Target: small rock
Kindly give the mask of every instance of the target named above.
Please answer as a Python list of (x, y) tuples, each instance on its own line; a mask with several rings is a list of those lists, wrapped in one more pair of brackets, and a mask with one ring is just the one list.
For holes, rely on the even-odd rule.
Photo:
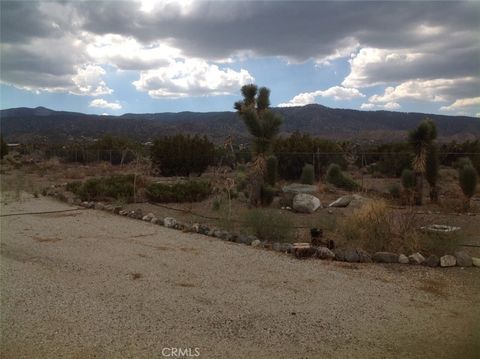
[(296, 258), (307, 258), (312, 256), (316, 253), (316, 249), (309, 244), (311, 243), (294, 243), (292, 247), (291, 251)]
[(272, 245), (272, 249), (275, 251), (281, 251), (281, 243), (277, 242), (274, 242)]
[(344, 253), (345, 259), (345, 261), (352, 263), (359, 262), (359, 257), (357, 252), (355, 249), (347, 248)]
[(372, 258), (374, 262), (385, 263), (398, 263), (398, 258), (399, 258), (398, 254), (393, 253), (389, 252), (376, 252), (373, 256)]
[[(252, 240), (251, 236), (245, 235), (246, 234), (241, 234), (237, 236), (235, 241), (238, 243), (249, 245), (252, 244), (253, 247), (253, 241), (255, 240)], [(257, 240), (259, 243), (261, 242)]]
[(345, 250), (342, 248), (337, 248), (333, 250), (333, 252), (335, 255), (335, 259), (338, 261), (346, 261), (345, 256)]
[(152, 219), (151, 223), (158, 225), (164, 225), (164, 223), (163, 219), (155, 218), (153, 219)]
[(474, 257), (472, 257), (472, 262), (473, 266), (478, 267), (480, 267), (480, 258)]
[(359, 258), (359, 262), (364, 263), (370, 263), (372, 262), (372, 258), (370, 254), (366, 251), (362, 249), (357, 249), (357, 254)]
[(440, 258), (440, 266), (443, 267), (451, 267), (456, 265), (456, 259), (454, 256), (450, 255), (445, 255)]
[(252, 240), (251, 245), (253, 247), (259, 247), (261, 245), (261, 241), (257, 239), (253, 241)]
[(329, 260), (333, 260), (335, 257), (335, 253), (334, 253), (329, 249), (326, 247), (318, 247), (316, 250), (316, 257), (320, 259)]
[(154, 217), (153, 213), (149, 213), (144, 216), (142, 218), (143, 221), (147, 221), (150, 222), (153, 217), (154, 219)]
[(428, 256), (425, 261), (424, 264), (427, 266), (432, 267), (436, 267), (440, 264), (440, 260), (437, 256), (432, 254), (433, 255)]
[(120, 211), (122, 211), (122, 207), (117, 206), (113, 208), (113, 213), (116, 214), (120, 214)]
[(86, 201), (85, 201), (80, 204), (83, 208), (84, 207), (88, 208), (89, 203)]
[(298, 212), (303, 213), (312, 213), (316, 211), (321, 205), (320, 200), (316, 197), (312, 195), (303, 193), (300, 193), (295, 196), (293, 200), (293, 209)]
[(130, 216), (135, 219), (142, 219), (143, 217), (143, 213), (142, 209), (139, 208), (137, 209), (133, 211), (132, 211)]
[(353, 196), (347, 195), (348, 196), (343, 196), (339, 198), (333, 202), (328, 205), (328, 207), (347, 207), (353, 199)]
[(151, 223), (156, 224), (157, 220), (158, 220), (157, 217), (153, 216), (150, 221)]
[(465, 267), (471, 267), (473, 263), (472, 264), (472, 259), (470, 255), (463, 251), (458, 251), (454, 253), (454, 254), (456, 258), (456, 262), (458, 266)]
[(398, 260), (399, 263), (403, 264), (407, 264), (409, 263), (409, 259), (406, 255), (402, 254), (400, 254)]
[(127, 216), (129, 213), (129, 211), (125, 209), (124, 210), (120, 210), (118, 214), (123, 216)]
[(413, 254), (408, 257), (410, 263), (413, 264), (422, 264), (425, 260), (425, 259), (419, 252)]
[(164, 225), (165, 227), (170, 228), (174, 228), (177, 223), (176, 219), (171, 217), (167, 217), (163, 219)]

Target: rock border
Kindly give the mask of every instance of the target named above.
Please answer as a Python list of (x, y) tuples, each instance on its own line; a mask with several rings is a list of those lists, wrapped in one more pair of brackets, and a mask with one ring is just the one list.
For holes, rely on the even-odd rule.
[(222, 240), (251, 246), (255, 248), (265, 249), (292, 255), (297, 259), (314, 258), (325, 260), (354, 263), (394, 263), (406, 265), (419, 265), (431, 267), (480, 267), (480, 258), (472, 257), (463, 251), (456, 251), (453, 255), (449, 254), (439, 257), (432, 255), (426, 258), (419, 252), (409, 255), (386, 252), (377, 252), (372, 254), (360, 248), (339, 248), (331, 250), (323, 246), (313, 246), (309, 243), (289, 243), (262, 241), (255, 236), (230, 232), (216, 228), (211, 228), (205, 224), (197, 223), (192, 224), (179, 222), (173, 217), (158, 218), (152, 213), (143, 214), (142, 209), (127, 210), (119, 206), (92, 201), (82, 201), (75, 197), (68, 197), (53, 186), (43, 190), (42, 195), (53, 197), (63, 202), (80, 206), (84, 208), (102, 210), (110, 213), (143, 221), (181, 231), (200, 234)]

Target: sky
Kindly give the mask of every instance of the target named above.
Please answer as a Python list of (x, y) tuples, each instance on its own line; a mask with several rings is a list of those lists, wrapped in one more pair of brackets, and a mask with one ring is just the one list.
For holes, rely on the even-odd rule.
[(45, 106), (52, 109), (100, 114), (109, 114), (196, 111), (233, 111), (233, 103), (239, 99), (242, 85), (253, 83), (271, 88), (271, 106), (301, 106), (314, 103), (336, 108), (434, 113), (438, 114), (480, 116), (480, 2), (475, 1), (217, 1), (174, 0), (101, 1), (5, 1), (1, 0), (0, 62), (0, 108)]

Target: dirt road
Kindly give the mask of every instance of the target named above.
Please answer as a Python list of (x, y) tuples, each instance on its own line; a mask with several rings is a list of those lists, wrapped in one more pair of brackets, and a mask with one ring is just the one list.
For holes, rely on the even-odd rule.
[[(476, 268), (431, 269), (409, 266), (353, 265), (315, 260), (298, 261), (288, 256), (192, 234), (186, 234), (154, 225), (93, 210), (81, 210), (63, 213), (1, 217), (1, 358), (130, 358), (152, 358), (173, 357), (171, 348), (191, 349), (185, 353), (202, 358), (462, 358), (474, 357), (480, 348), (480, 270)], [(54, 210), (72, 208), (45, 198), (31, 199), (2, 206), (2, 214)]]

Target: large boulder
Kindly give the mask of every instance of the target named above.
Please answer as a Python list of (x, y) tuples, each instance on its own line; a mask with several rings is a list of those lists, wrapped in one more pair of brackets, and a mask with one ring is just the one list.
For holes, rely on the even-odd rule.
[(317, 191), (317, 187), (313, 185), (309, 185), (296, 183), (291, 184), (283, 187), (282, 190), (285, 193), (291, 193), (295, 194), (304, 193), (314, 193)]
[(354, 194), (353, 196), (352, 194), (352, 199), (349, 204), (348, 207), (354, 208), (358, 208), (362, 207), (365, 203), (369, 201), (369, 199), (360, 195), (356, 194)]
[(174, 228), (176, 226), (177, 222), (175, 218), (169, 217), (165, 217), (163, 221), (164, 222), (164, 226), (168, 228)]
[(480, 267), (480, 258), (474, 257), (472, 257), (472, 262), (473, 266), (478, 267)]
[(320, 200), (316, 197), (312, 195), (303, 193), (300, 193), (295, 196), (293, 200), (293, 209), (298, 212), (305, 213), (312, 213), (316, 211), (321, 205), (321, 204)]
[(374, 262), (385, 263), (398, 263), (399, 255), (394, 253), (388, 252), (376, 252), (373, 256), (372, 258)]
[(467, 252), (462, 251), (458, 251), (454, 253), (454, 254), (456, 258), (456, 263), (458, 266), (465, 267), (470, 267), (473, 265), (471, 256), (466, 253)]

